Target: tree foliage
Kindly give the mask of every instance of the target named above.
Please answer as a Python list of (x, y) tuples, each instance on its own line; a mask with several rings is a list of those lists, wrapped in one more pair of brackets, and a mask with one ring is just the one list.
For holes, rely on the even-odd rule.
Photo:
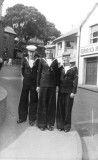
[(4, 1), (5, 0), (0, 0), (0, 7), (1, 7)]
[(56, 29), (54, 24), (48, 21), (47, 20), (45, 16), (41, 13), (34, 7), (31, 7), (25, 6), (21, 4), (17, 4), (14, 6), (9, 8), (8, 7), (6, 11), (6, 15), (3, 17), (5, 25), (10, 25), (8, 26), (14, 27), (14, 29), (16, 32), (19, 39), (23, 39), (23, 38), (27, 41), (31, 38), (37, 37), (37, 38), (41, 39), (46, 43), (48, 42), (46, 41), (52, 40), (57, 37), (60, 36), (61, 32), (60, 31)]

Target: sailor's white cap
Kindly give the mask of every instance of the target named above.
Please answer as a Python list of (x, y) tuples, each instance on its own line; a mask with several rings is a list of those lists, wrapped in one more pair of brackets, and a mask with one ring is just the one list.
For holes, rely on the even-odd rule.
[(77, 62), (73, 59), (71, 59), (70, 58), (69, 63)]
[(25, 48), (29, 51), (34, 51), (38, 48), (37, 47), (33, 45), (29, 45)]

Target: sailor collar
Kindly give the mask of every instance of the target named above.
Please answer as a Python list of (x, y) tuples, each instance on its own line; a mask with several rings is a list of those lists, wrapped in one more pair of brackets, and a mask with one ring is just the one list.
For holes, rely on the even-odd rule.
[(51, 59), (51, 64), (49, 65), (47, 60), (48, 59), (42, 58), (47, 64), (48, 66), (52, 66), (50, 65), (57, 59)]
[(66, 66), (65, 68), (63, 65), (63, 68), (65, 72), (65, 74), (71, 69), (75, 67), (75, 65), (71, 67), (70, 66)]
[(33, 67), (35, 63), (38, 58), (37, 58), (34, 60), (32, 60), (32, 66), (31, 66), (28, 58), (26, 56), (25, 59), (26, 59), (29, 66), (31, 69)]
[(71, 69), (77, 66), (75, 66), (75, 65), (69, 68), (70, 69)]

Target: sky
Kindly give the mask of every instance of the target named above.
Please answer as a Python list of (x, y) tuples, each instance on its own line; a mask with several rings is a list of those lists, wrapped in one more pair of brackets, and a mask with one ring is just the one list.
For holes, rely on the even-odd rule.
[(79, 27), (79, 26), (83, 20), (84, 20), (87, 15), (92, 9), (94, 5), (98, 2), (98, 0), (9, 0), (4, 0), (3, 4), (2, 15), (4, 16), (6, 13), (6, 9), (15, 5), (16, 4), (22, 4), (26, 6), (32, 6), (38, 9), (38, 11), (42, 13), (46, 18), (49, 21), (55, 24), (56, 28), (61, 31), (62, 34), (66, 33), (75, 28)]

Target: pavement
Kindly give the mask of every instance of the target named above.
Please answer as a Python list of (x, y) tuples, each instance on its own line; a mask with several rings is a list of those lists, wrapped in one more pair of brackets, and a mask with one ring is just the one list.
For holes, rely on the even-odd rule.
[[(3, 149), (0, 152), (0, 160), (23, 160), (21, 159), (30, 160), (81, 160), (82, 154), (82, 149), (81, 142), (80, 138), (78, 134), (75, 130), (73, 130), (67, 133), (57, 131), (56, 129), (53, 131), (52, 132), (47, 130), (45, 131), (40, 131), (36, 126), (34, 127), (29, 126), (28, 122), (27, 122), (23, 124), (17, 125), (15, 121), (14, 122), (12, 117), (12, 123), (10, 123), (10, 126), (5, 126), (10, 128), (10, 130), (6, 136), (6, 138), (5, 139), (3, 134), (2, 137), (3, 138), (7, 141), (7, 137), (10, 136), (12, 140), (12, 143), (5, 148), (3, 145)], [(20, 135), (20, 133), (21, 129), (24, 130)], [(14, 130), (13, 127), (12, 127), (14, 124)]]
[(56, 128), (52, 132), (47, 130), (45, 131), (40, 131), (36, 126), (32, 127), (29, 125), (28, 121), (22, 124), (18, 125), (16, 122), (18, 118), (18, 105), (20, 94), (20, 92), (22, 84), (21, 71), (19, 66), (4, 66), (0, 72), (0, 85), (6, 89), (8, 93), (7, 101), (7, 105), (6, 118), (2, 125), (1, 127), (0, 125), (0, 160), (98, 160), (98, 106), (98, 93), (89, 91), (82, 88), (78, 88), (78, 92), (75, 98), (74, 107), (73, 105), (72, 122), (72, 128), (70, 132), (66, 133), (58, 131)]
[[(1, 85), (6, 89), (8, 93), (7, 104), (8, 104), (6, 114), (6, 118), (2, 125), (1, 127), (0, 125), (0, 160), (29, 160), (81, 160), (82, 158), (82, 146), (81, 139), (78, 133), (72, 124), (72, 126), (71, 132), (66, 133), (62, 131), (58, 131), (55, 127), (54, 131), (50, 131), (46, 130), (44, 131), (40, 131), (36, 126), (32, 127), (29, 125), (28, 120), (25, 123), (19, 124), (16, 123), (18, 116), (18, 105), (20, 93), (21, 84), (21, 76), (19, 67), (15, 66), (4, 66), (0, 72), (0, 85)], [(16, 71), (17, 69), (17, 73), (16, 75)]]

